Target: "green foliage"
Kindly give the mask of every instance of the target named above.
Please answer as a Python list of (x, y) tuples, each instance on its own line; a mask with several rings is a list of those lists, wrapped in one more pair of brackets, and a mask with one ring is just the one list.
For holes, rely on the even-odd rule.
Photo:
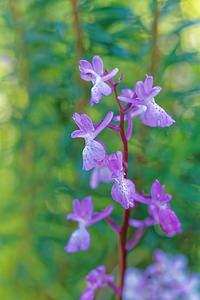
[[(200, 13), (191, 17), (185, 13), (186, 1), (120, 1), (116, 0), (100, 1), (75, 0), (79, 5), (78, 14), (81, 28), (77, 29), (74, 19), (73, 1), (62, 0), (52, 1), (33, 0), (29, 1), (4, 0), (0, 2), (0, 192), (0, 235), (1, 254), (0, 259), (0, 298), (5, 300), (46, 299), (78, 299), (84, 287), (83, 277), (93, 268), (105, 263), (109, 272), (117, 266), (117, 239), (104, 221), (91, 227), (92, 243), (91, 247), (86, 253), (66, 254), (64, 248), (70, 234), (76, 225), (72, 222), (66, 222), (65, 215), (71, 211), (73, 197), (81, 199), (92, 194), (96, 210), (100, 210), (112, 202), (115, 207), (113, 218), (120, 223), (122, 216), (122, 208), (110, 198), (110, 186), (101, 184), (97, 191), (91, 191), (88, 184), (89, 174), (82, 171), (81, 150), (83, 145), (81, 140), (71, 140), (70, 135), (75, 128), (71, 118), (74, 111), (86, 112), (97, 122), (111, 109), (117, 112), (117, 107), (112, 96), (103, 99), (99, 105), (91, 109), (89, 105), (90, 84), (79, 80), (78, 63), (80, 58), (91, 59), (94, 54), (100, 55), (108, 68), (118, 67), (124, 70), (124, 80), (120, 87), (133, 87), (137, 80), (143, 80), (146, 73), (155, 72), (155, 84), (164, 87), (157, 99), (158, 103), (172, 114), (177, 123), (169, 128), (146, 128), (136, 119), (134, 125), (134, 134), (129, 145), (129, 174), (136, 184), (137, 190), (148, 192), (153, 181), (157, 178), (173, 196), (172, 206), (181, 220), (183, 233), (171, 239), (165, 237), (158, 227), (148, 229), (141, 244), (129, 254), (129, 265), (146, 266), (151, 259), (152, 251), (158, 247), (174, 253), (184, 253), (189, 256), (190, 268), (200, 273), (200, 231), (199, 227), (200, 215), (199, 187), (200, 159), (200, 116), (199, 25)], [(118, 134), (107, 130), (100, 135), (107, 147), (109, 154), (121, 148)], [(158, 38), (153, 33), (156, 5), (158, 5)], [(146, 216), (146, 207), (140, 206), (136, 211), (138, 218)], [(99, 299), (107, 299), (103, 291), (98, 294)], [(155, 62), (151, 57), (157, 48)], [(197, 2), (190, 1), (192, 6)], [(130, 236), (134, 231), (130, 229)]]

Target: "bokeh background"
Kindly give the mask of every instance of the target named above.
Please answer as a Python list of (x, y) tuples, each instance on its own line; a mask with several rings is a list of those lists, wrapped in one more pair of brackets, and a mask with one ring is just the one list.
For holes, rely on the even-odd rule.
[[(0, 5), (0, 299), (9, 300), (73, 300), (78, 298), (85, 287), (84, 277), (91, 269), (105, 263), (108, 271), (116, 273), (118, 260), (117, 249), (117, 239), (104, 220), (90, 228), (92, 243), (90, 248), (86, 253), (68, 254), (63, 250), (71, 233), (77, 227), (74, 222), (66, 221), (64, 216), (72, 210), (72, 201), (75, 197), (81, 199), (92, 194), (96, 212), (111, 203), (115, 206), (113, 217), (120, 224), (122, 216), (122, 207), (113, 201), (110, 195), (111, 185), (101, 184), (95, 192), (89, 189), (89, 172), (83, 172), (81, 153), (83, 141), (79, 139), (71, 140), (70, 134), (76, 128), (71, 118), (74, 111), (88, 113), (97, 123), (109, 110), (118, 111), (113, 96), (105, 97), (100, 104), (91, 108), (89, 104), (91, 83), (79, 80), (78, 62), (80, 58), (91, 60), (93, 55), (100, 55), (103, 59), (107, 69), (117, 67), (124, 72), (124, 79), (119, 88), (133, 88), (136, 80), (144, 80), (146, 73), (154, 75), (156, 85), (162, 86), (163, 90), (157, 97), (157, 102), (174, 116), (176, 122), (171, 128), (148, 128), (141, 124), (137, 117), (134, 122), (134, 134), (130, 141), (129, 152), (129, 177), (135, 182), (138, 191), (144, 190), (149, 194), (149, 188), (156, 178), (166, 186), (166, 191), (173, 195), (172, 206), (182, 223), (183, 234), (168, 239), (158, 226), (148, 229), (140, 245), (130, 252), (128, 259), (130, 266), (145, 267), (151, 262), (154, 249), (161, 248), (174, 254), (181, 253), (188, 255), (190, 270), (200, 273), (200, 121), (200, 0), (105, 0), (1, 0)], [(106, 129), (100, 136), (110, 154), (122, 148), (118, 134)], [(134, 214), (139, 218), (146, 217), (146, 206), (140, 206)], [(107, 289), (98, 294), (99, 299), (113, 299)], [(130, 228), (129, 236), (134, 232)]]

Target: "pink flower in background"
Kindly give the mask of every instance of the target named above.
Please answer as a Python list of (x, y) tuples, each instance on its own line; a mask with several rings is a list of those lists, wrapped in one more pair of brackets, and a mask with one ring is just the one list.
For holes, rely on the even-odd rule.
[(92, 89), (91, 90), (91, 106), (95, 105), (93, 104), (95, 103), (99, 103), (103, 96), (103, 95), (107, 96), (111, 95), (112, 91), (112, 88), (104, 81), (107, 81), (114, 77), (117, 73), (118, 72), (118, 68), (113, 69), (112, 71), (103, 76), (104, 70), (103, 62), (101, 58), (98, 56), (94, 56), (92, 60), (92, 65), (91, 63), (85, 60), (80, 60), (80, 64), (79, 69), (81, 72), (80, 76), (83, 80), (88, 81), (92, 81), (93, 85)]
[(100, 141), (94, 140), (99, 133), (109, 124), (113, 117), (113, 112), (110, 111), (106, 116), (102, 122), (98, 125), (96, 129), (95, 129), (92, 121), (90, 117), (85, 114), (78, 115), (80, 114), (74, 112), (73, 119), (79, 128), (79, 130), (76, 130), (72, 132), (71, 136), (72, 138), (76, 138), (80, 137), (85, 139), (85, 146), (83, 150), (83, 169), (87, 171), (95, 167), (97, 163), (102, 161), (105, 157), (106, 153), (104, 144)]
[(80, 250), (85, 251), (89, 248), (91, 241), (90, 233), (88, 232), (87, 227), (105, 218), (112, 212), (113, 206), (109, 205), (106, 209), (99, 213), (94, 213), (94, 208), (92, 200), (93, 199), (89, 196), (85, 198), (80, 203), (78, 199), (74, 199), (73, 202), (73, 208), (74, 212), (67, 215), (66, 218), (68, 220), (72, 220), (78, 222), (79, 226), (72, 234), (65, 248), (66, 252), (76, 252)]
[(199, 286), (200, 288), (200, 278), (198, 274), (192, 273), (188, 270), (187, 265), (187, 259), (184, 255), (180, 255), (172, 256), (169, 254), (167, 254), (160, 250), (156, 250), (154, 254), (154, 263), (149, 266), (144, 270), (140, 270), (135, 268), (131, 268), (127, 270), (125, 276), (125, 280), (123, 292), (123, 299), (126, 300), (200, 300)]

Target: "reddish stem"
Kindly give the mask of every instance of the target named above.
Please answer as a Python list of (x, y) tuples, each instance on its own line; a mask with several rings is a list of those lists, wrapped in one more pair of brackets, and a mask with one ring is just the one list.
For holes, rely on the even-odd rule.
[[(126, 269), (126, 260), (128, 251), (126, 249), (126, 239), (128, 227), (128, 222), (130, 214), (130, 209), (126, 210), (124, 210), (124, 216), (123, 221), (119, 235), (119, 247), (120, 245), (119, 254), (119, 287), (123, 292), (124, 278), (124, 277)], [(117, 298), (118, 300), (122, 300), (122, 296), (120, 294)]]
[[(120, 229), (119, 236), (119, 289), (123, 292), (124, 278), (126, 267), (126, 260), (127, 256), (126, 243), (126, 239), (128, 227), (128, 223), (130, 214), (130, 209), (126, 209), (128, 210), (124, 210), (124, 215), (122, 225)], [(113, 89), (115, 97), (116, 100), (120, 111), (120, 135), (123, 145), (123, 160), (124, 166), (125, 178), (127, 178), (128, 166), (128, 144), (125, 133), (124, 128), (124, 114), (123, 107), (122, 107), (118, 98), (117, 90), (116, 88), (117, 84), (114, 83), (113, 80), (109, 80), (109, 82)], [(122, 295), (118, 295), (117, 298), (118, 300), (122, 300)]]
[(125, 166), (124, 170), (125, 174), (125, 178), (127, 177), (128, 165), (128, 144), (125, 133), (124, 128), (124, 112), (119, 100), (118, 97), (116, 86), (111, 83), (114, 93), (116, 99), (120, 112), (120, 135), (123, 145), (123, 161)]
[(138, 229), (137, 230), (134, 235), (132, 239), (126, 244), (126, 248), (128, 252), (131, 248), (132, 248), (136, 246), (143, 236), (146, 228), (146, 226), (144, 225)]

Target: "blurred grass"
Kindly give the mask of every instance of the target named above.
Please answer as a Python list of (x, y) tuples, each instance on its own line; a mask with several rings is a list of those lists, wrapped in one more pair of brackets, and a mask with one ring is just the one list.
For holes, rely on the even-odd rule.
[[(191, 269), (200, 273), (200, 204), (199, 200), (200, 190), (200, 125), (199, 121), (200, 111), (200, 49), (200, 5), (198, 0), (126, 1), (71, 0), (43, 1), (5, 0), (0, 2), (0, 193), (0, 243), (1, 247), (0, 262), (0, 298), (7, 300), (45, 299), (78, 299), (85, 286), (83, 278), (91, 269), (105, 262), (108, 272), (116, 271), (117, 259), (117, 239), (104, 221), (90, 228), (92, 239), (91, 247), (86, 253), (66, 254), (64, 248), (69, 236), (76, 226), (73, 222), (66, 222), (65, 215), (71, 211), (71, 202), (74, 197), (81, 199), (92, 194), (96, 211), (103, 209), (106, 205), (113, 203), (115, 207), (113, 217), (120, 223), (122, 215), (122, 208), (110, 198), (110, 185), (101, 184), (97, 191), (91, 191), (88, 184), (89, 174), (82, 171), (81, 151), (84, 144), (79, 140), (71, 140), (70, 135), (75, 128), (71, 118), (74, 111), (86, 112), (96, 121), (102, 118), (108, 110), (118, 111), (112, 96), (104, 98), (98, 106), (90, 109), (89, 102), (90, 84), (79, 80), (78, 61), (81, 57), (90, 60), (95, 53), (102, 57), (107, 68), (119, 67), (124, 70), (124, 80), (119, 88), (128, 87), (133, 88), (136, 80), (143, 80), (146, 73), (154, 72), (155, 84), (162, 86), (163, 90), (157, 98), (157, 102), (169, 112), (173, 114), (176, 124), (169, 128), (146, 128), (136, 119), (134, 125), (134, 135), (130, 142), (129, 151), (130, 161), (129, 174), (136, 184), (138, 192), (144, 189), (147, 193), (153, 181), (157, 178), (173, 196), (172, 205), (182, 223), (183, 233), (171, 239), (167, 238), (157, 227), (148, 230), (142, 242), (129, 256), (130, 265), (145, 266), (151, 259), (153, 250), (158, 247), (174, 253), (183, 253), (188, 255)], [(119, 136), (107, 129), (100, 137), (106, 143), (108, 154), (121, 148)], [(145, 216), (146, 207), (140, 207), (137, 211), (137, 218)], [(99, 295), (99, 299), (106, 299), (103, 290)], [(78, 10), (74, 10), (74, 4), (78, 6)]]

